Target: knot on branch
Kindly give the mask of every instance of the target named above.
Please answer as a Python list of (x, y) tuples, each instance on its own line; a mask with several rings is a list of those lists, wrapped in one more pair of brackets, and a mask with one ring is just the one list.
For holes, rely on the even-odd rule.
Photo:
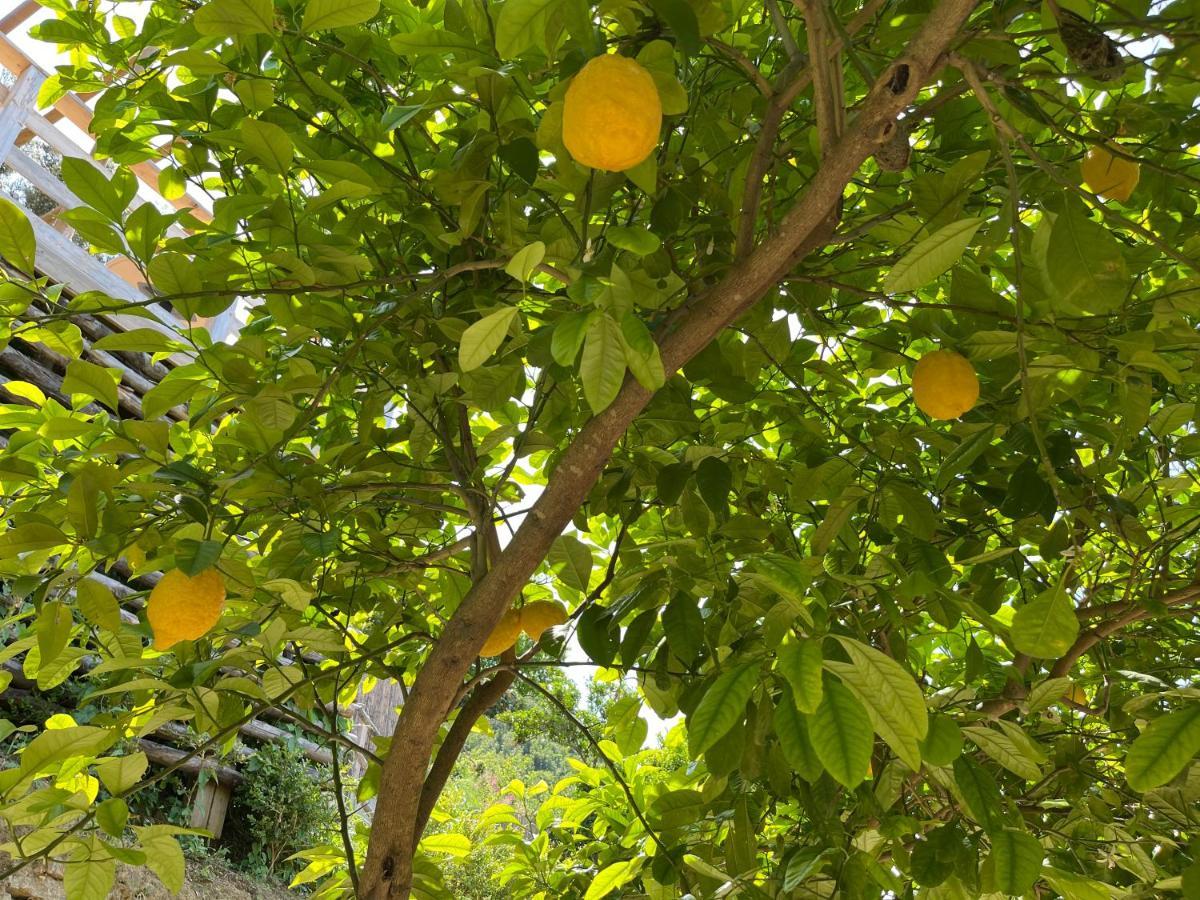
[(910, 66), (904, 62), (898, 62), (893, 67), (887, 81), (888, 90), (894, 95), (900, 95), (904, 93), (908, 86), (910, 78)]

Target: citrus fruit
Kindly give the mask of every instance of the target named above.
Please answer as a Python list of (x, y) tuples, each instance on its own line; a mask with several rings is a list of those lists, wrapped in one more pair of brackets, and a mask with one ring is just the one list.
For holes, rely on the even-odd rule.
[(208, 568), (191, 577), (179, 569), (169, 570), (152, 590), (147, 605), (147, 615), (154, 637), (154, 649), (167, 650), (182, 640), (197, 640), (215, 626), (222, 614), (226, 597), (224, 578), (215, 568)]
[(549, 628), (563, 624), (567, 619), (566, 609), (560, 604), (552, 601), (535, 601), (526, 605), (521, 611), (520, 617), (521, 629), (535, 641)]
[(502, 617), (484, 643), (480, 650), (479, 656), (484, 657), (497, 656), (514, 646), (521, 632), (520, 611), (510, 608)]
[(658, 91), (651, 74), (633, 59), (618, 55), (604, 55), (592, 59), (575, 75), (566, 93), (563, 110), (563, 143), (576, 161), (585, 166), (610, 171), (623, 171), (637, 165), (647, 158), (658, 143), (661, 126), (662, 112)]
[(1082, 177), (1087, 188), (1096, 194), (1122, 202), (1128, 201), (1137, 185), (1140, 177), (1140, 164), (1115, 155), (1103, 147), (1092, 147), (1081, 164)]
[(917, 362), (912, 375), (912, 390), (914, 400), (919, 408), (932, 418), (941, 420), (956, 419), (971, 409), (978, 399), (980, 390), (978, 379), (969, 361), (958, 353), (946, 350), (938, 350), (925, 355)]

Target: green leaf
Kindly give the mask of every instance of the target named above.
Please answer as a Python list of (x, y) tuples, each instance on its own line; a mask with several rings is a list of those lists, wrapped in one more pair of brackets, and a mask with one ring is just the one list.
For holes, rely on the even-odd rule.
[(112, 591), (90, 578), (84, 578), (76, 586), (76, 601), (84, 617), (89, 622), (113, 634), (121, 630), (121, 609)]
[(1026, 705), (1031, 713), (1038, 711), (1050, 705), (1064, 696), (1072, 683), (1069, 677), (1065, 677), (1049, 678), (1037, 684), (1032, 687), (1026, 700)]
[(826, 664), (854, 693), (867, 709), (873, 727), (904, 762), (913, 770), (919, 769), (921, 761), (919, 743), (928, 732), (928, 718), (924, 697), (912, 676), (895, 660), (872, 647), (847, 637), (836, 636), (850, 659), (849, 665), (830, 661)]
[(1041, 872), (1044, 851), (1039, 842), (1029, 834), (1012, 828), (1006, 828), (990, 833), (992, 848), (990, 860), (992, 865), (995, 889), (1002, 894), (1020, 896), (1024, 895), (1037, 880)]
[(151, 832), (149, 828), (138, 829), (141, 845), (147, 856), (146, 864), (159, 878), (167, 889), (177, 894), (181, 891), (185, 880), (186, 866), (185, 857), (177, 839), (169, 834)]
[(122, 756), (106, 759), (97, 763), (96, 768), (97, 776), (107, 791), (114, 796), (122, 794), (138, 783), (147, 770), (149, 762), (146, 754), (139, 751)]
[(444, 854), (457, 859), (465, 858), (471, 851), (472, 844), (468, 836), (458, 833), (439, 832), (434, 834), (427, 835), (422, 838), (419, 845), (422, 852)]
[(1112, 900), (1113, 895), (1108, 885), (1079, 875), (1050, 867), (1043, 867), (1042, 876), (1046, 882), (1066, 900)]
[(466, 55), (478, 56), (479, 49), (473, 39), (441, 28), (422, 28), (414, 31), (393, 35), (389, 41), (391, 48), (401, 56), (416, 56), (435, 55), (442, 56), (456, 52)]
[(954, 266), (962, 256), (976, 232), (985, 220), (981, 218), (967, 218), (944, 226), (917, 244), (896, 263), (885, 278), (880, 289), (887, 293), (897, 293), (914, 291), (931, 283)]
[(798, 711), (808, 714), (815, 713), (823, 697), (823, 667), (822, 642), (818, 638), (786, 642), (777, 650), (777, 667), (791, 688), (792, 696)]
[(147, 266), (147, 273), (154, 287), (163, 294), (171, 295), (193, 293), (203, 290), (204, 286), (193, 262), (186, 256), (177, 252), (170, 251), (157, 254)]
[(496, 50), (501, 59), (511, 59), (531, 46), (544, 46), (547, 25), (551, 16), (563, 0), (506, 0), (496, 20), (495, 33)]
[(1142, 793), (1170, 782), (1200, 751), (1200, 702), (1193, 702), (1183, 709), (1157, 718), (1135, 739), (1128, 752), (1125, 767), (1127, 780), (1131, 788)]
[(851, 484), (846, 487), (836, 501), (830, 505), (819, 525), (813, 532), (811, 540), (812, 552), (814, 556), (822, 556), (827, 552), (854, 514), (866, 494), (865, 490), (857, 484)]
[(73, 618), (69, 609), (61, 601), (45, 602), (36, 620), (36, 628), (40, 658), (39, 668), (51, 667), (70, 641), (73, 625)]
[(657, 16), (669, 27), (676, 37), (678, 46), (686, 56), (696, 56), (700, 50), (700, 27), (696, 14), (691, 5), (684, 0), (649, 0), (649, 4)]
[(824, 768), (813, 747), (808, 726), (808, 717), (798, 711), (795, 700), (789, 696), (790, 691), (786, 690), (775, 707), (773, 722), (774, 728), (784, 755), (787, 761), (801, 778), (808, 782), (815, 782), (823, 772)]
[(616, 321), (605, 313), (593, 319), (587, 330), (580, 367), (580, 373), (585, 397), (593, 413), (598, 414), (608, 407), (616, 397), (622, 385), (626, 369), (624, 342), (620, 327)]
[(1036, 761), (1031, 758), (1027, 749), (1013, 740), (1009, 735), (985, 726), (967, 726), (962, 729), (963, 734), (977, 745), (984, 753), (1002, 766), (1022, 778), (1031, 781), (1040, 780), (1042, 773)]
[(518, 312), (517, 307), (504, 307), (493, 312), (472, 324), (463, 332), (459, 348), (459, 366), (464, 372), (473, 370), (484, 364), (501, 346)]
[(565, 314), (554, 326), (551, 344), (551, 354), (557, 363), (565, 367), (573, 367), (591, 322), (599, 314), (594, 311), (582, 311)]
[(592, 549), (572, 535), (561, 535), (552, 545), (547, 557), (547, 561), (563, 583), (581, 593), (586, 593), (594, 563)]
[(20, 554), (40, 550), (55, 548), (69, 543), (67, 536), (57, 527), (44, 523), (32, 522), (12, 528), (0, 534), (0, 558), (13, 558)]
[(240, 130), (242, 139), (249, 153), (273, 172), (285, 176), (291, 169), (294, 156), (294, 146), (291, 138), (282, 128), (269, 122), (247, 118), (241, 121)]
[(652, 820), (661, 828), (667, 829), (687, 827), (703, 819), (706, 804), (703, 795), (698, 791), (690, 789), (680, 789), (666, 792), (654, 800), (647, 811)]
[(82, 360), (72, 360), (68, 365), (61, 389), (64, 394), (82, 394), (99, 402), (115, 411), (118, 407), (118, 384), (121, 376), (119, 371), (101, 366)]
[(1060, 585), (1045, 591), (1032, 601), (1017, 610), (1012, 620), (1010, 632), (1013, 645), (1017, 650), (1035, 658), (1057, 658), (1066, 653), (1074, 643), (1080, 631), (1080, 625), (1070, 598)]
[(996, 781), (989, 772), (968, 756), (960, 754), (953, 762), (953, 772), (956, 786), (969, 815), (985, 829), (990, 832), (1000, 827), (1003, 820), (1002, 800)]
[(137, 328), (127, 331), (114, 332), (103, 337), (92, 345), (95, 350), (133, 351), (150, 353), (167, 352), (175, 352), (186, 349), (187, 345), (180, 341), (173, 339), (161, 331), (151, 328)]
[(344, 27), (358, 24), (368, 21), (377, 14), (380, 4), (379, 0), (309, 0), (302, 19), (301, 30), (307, 33), (315, 31)]
[(691, 663), (704, 646), (704, 622), (697, 602), (685, 593), (677, 593), (669, 601), (663, 612), (662, 618), (663, 630), (672, 653), (685, 663)]
[(545, 258), (546, 246), (542, 241), (535, 241), (518, 250), (505, 266), (505, 271), (520, 282), (527, 283), (533, 273)]
[(63, 867), (63, 884), (66, 900), (104, 900), (109, 896), (115, 881), (117, 859), (111, 856), (105, 858), (97, 856), (96, 858), (68, 861)]
[(123, 833), (129, 817), (129, 808), (123, 799), (113, 797), (101, 802), (96, 810), (96, 821), (106, 833), (115, 838), (121, 837)]
[(1123, 305), (1131, 287), (1131, 281), (1123, 254), (1122, 244), (1108, 230), (1091, 220), (1081, 203), (1069, 203), (1067, 210), (1057, 216), (1051, 230), (1047, 258), (1049, 262), (1047, 274), (1060, 299), (1063, 310), (1070, 313), (1101, 314), (1115, 310)]
[(67, 156), (62, 159), (63, 178), (68, 187), (86, 204), (115, 222), (120, 222), (126, 209), (137, 192), (137, 179), (125, 169), (118, 170), (110, 180), (88, 160), (76, 157)]
[(649, 330), (639, 316), (634, 313), (629, 313), (621, 318), (621, 333), (624, 344), (625, 360), (629, 369), (642, 386), (651, 391), (658, 391), (665, 383), (666, 379), (659, 348)]
[(963, 745), (963, 736), (960, 728), (952, 719), (944, 715), (935, 715), (930, 718), (928, 733), (921, 743), (921, 757), (927, 763), (934, 766), (948, 766), (960, 755)]
[(870, 762), (873, 743), (873, 731), (867, 711), (851, 691), (839, 681), (830, 681), (825, 687), (821, 703), (809, 723), (809, 736), (817, 756), (833, 778), (851, 790), (866, 778)]
[(741, 720), (750, 697), (758, 682), (760, 664), (753, 662), (739, 666), (724, 673), (709, 685), (698, 704), (688, 718), (688, 737), (691, 756), (695, 758), (711, 747)]
[(632, 859), (612, 863), (599, 871), (592, 881), (584, 895), (584, 900), (600, 900), (624, 885), (631, 880), (641, 866), (641, 859)]
[(657, 251), (661, 246), (661, 239), (645, 228), (622, 226), (614, 226), (605, 229), (604, 236), (613, 246), (640, 256), (647, 256)]
[(6, 260), (15, 268), (28, 275), (33, 275), (35, 270), (35, 255), (36, 247), (33, 229), (25, 213), (18, 207), (4, 198), (0, 198), (0, 257)]
[(91, 756), (104, 751), (119, 739), (119, 733), (110, 729), (93, 726), (75, 726), (46, 731), (34, 739), (20, 753), (20, 772), (25, 775), (40, 774), (58, 766), (62, 762), (70, 758)]
[(269, 34), (274, 31), (274, 8), (271, 0), (210, 0), (194, 15), (193, 24), (200, 34), (225, 38), (234, 35), (243, 35), (260, 33)]

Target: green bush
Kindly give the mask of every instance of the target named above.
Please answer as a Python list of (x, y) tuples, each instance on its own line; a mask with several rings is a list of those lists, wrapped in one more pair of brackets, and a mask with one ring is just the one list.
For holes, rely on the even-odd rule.
[(332, 823), (338, 820), (332, 796), (321, 787), (304, 755), (297, 747), (282, 742), (261, 746), (240, 768), (246, 780), (235, 790), (222, 841), (236, 865), (249, 874), (261, 877), (289, 878), (298, 867), (285, 860), (297, 850), (324, 843), (332, 836)]

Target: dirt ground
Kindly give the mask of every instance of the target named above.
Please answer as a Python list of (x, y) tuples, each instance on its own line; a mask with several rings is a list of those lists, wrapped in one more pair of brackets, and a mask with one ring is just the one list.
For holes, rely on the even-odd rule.
[[(281, 887), (262, 883), (229, 871), (212, 861), (199, 862), (188, 860), (185, 884), (178, 896), (179, 900), (282, 900), (298, 896)], [(63, 888), (61, 867), (39, 863), (30, 866), (0, 884), (0, 900), (63, 900), (65, 893)], [(109, 900), (167, 900), (174, 897), (149, 869), (121, 865), (118, 869), (116, 881)]]

